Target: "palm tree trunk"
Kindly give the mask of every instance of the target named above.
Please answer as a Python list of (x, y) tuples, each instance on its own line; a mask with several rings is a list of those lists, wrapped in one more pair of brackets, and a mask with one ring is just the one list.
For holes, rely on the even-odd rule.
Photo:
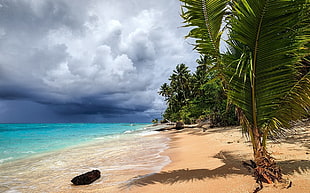
[(282, 177), (282, 172), (280, 168), (276, 163), (274, 158), (270, 155), (266, 149), (265, 145), (263, 143), (263, 135), (259, 133), (259, 129), (257, 128), (253, 128), (252, 130), (253, 136), (252, 140), (253, 146), (254, 160), (255, 164), (253, 167), (254, 171), (254, 175), (257, 183), (262, 184), (262, 182), (264, 182), (270, 184), (276, 182), (280, 182), (283, 180)]

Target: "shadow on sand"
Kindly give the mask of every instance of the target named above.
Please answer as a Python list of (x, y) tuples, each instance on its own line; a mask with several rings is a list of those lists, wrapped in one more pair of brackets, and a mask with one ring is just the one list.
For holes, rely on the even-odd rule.
[(251, 175), (248, 170), (242, 167), (242, 162), (236, 158), (228, 152), (221, 152), (213, 157), (220, 159), (224, 162), (224, 165), (215, 169), (211, 170), (207, 169), (192, 169), (194, 170), (184, 169), (176, 170), (165, 172), (156, 173), (143, 176), (138, 176), (130, 180), (128, 184), (123, 188), (133, 186), (144, 186), (157, 183), (168, 184), (173, 184), (183, 182), (198, 180), (203, 180), (208, 178), (223, 177), (232, 174), (247, 175)]
[[(123, 189), (131, 187), (136, 186), (140, 187), (158, 183), (171, 185), (177, 183), (209, 179), (207, 178), (225, 177), (232, 174), (252, 176), (252, 173), (242, 166), (242, 160), (234, 156), (229, 152), (220, 152), (213, 157), (223, 160), (224, 165), (212, 170), (208, 169), (191, 169), (193, 170), (185, 169), (176, 170), (165, 172), (155, 173), (142, 176), (135, 177), (128, 181), (128, 183), (122, 187)], [(310, 161), (306, 160), (290, 160), (288, 161), (278, 162), (282, 168), (284, 174), (302, 173), (310, 169)]]
[(175, 133), (186, 133), (190, 135), (194, 135), (199, 136), (209, 135), (213, 133), (223, 133), (231, 131), (235, 131), (236, 130), (240, 131), (240, 137), (241, 135), (241, 127), (239, 126), (232, 126), (230, 127), (223, 127), (205, 128), (186, 128), (179, 130), (175, 130), (174, 134)]

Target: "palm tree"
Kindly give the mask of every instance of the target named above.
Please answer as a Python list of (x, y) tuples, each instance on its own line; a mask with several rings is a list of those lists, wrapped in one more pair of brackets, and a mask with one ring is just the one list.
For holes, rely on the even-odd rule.
[(191, 76), (190, 71), (188, 68), (185, 64), (181, 64), (177, 65), (175, 70), (173, 70), (173, 74), (169, 77), (170, 84), (165, 83), (161, 86), (160, 90), (158, 93), (162, 96), (164, 96), (168, 106), (164, 114), (164, 117), (169, 119), (173, 121), (179, 121), (182, 119), (181, 114), (181, 109), (187, 105), (192, 93), (191, 84), (192, 74)]
[(158, 92), (161, 96), (165, 97), (166, 102), (168, 99), (169, 101), (169, 97), (170, 98), (172, 94), (171, 91), (171, 86), (170, 88), (169, 84), (165, 83), (160, 87), (160, 91)]
[[(187, 27), (192, 28), (187, 37), (196, 39), (195, 48), (202, 54), (207, 55), (215, 60), (214, 65), (223, 81), (230, 102), (236, 105), (239, 119), (244, 131), (250, 137), (253, 147), (255, 176), (258, 182), (266, 182), (270, 183), (283, 180), (281, 171), (267, 151), (267, 138), (271, 136), (278, 136), (291, 127), (291, 123), (310, 113), (310, 70), (301, 72), (302, 60), (309, 56), (310, 27), (309, 15), (310, 16), (309, 0), (179, 0), (183, 3), (181, 15)], [(224, 54), (221, 42), (224, 36), (228, 45)]]
[(190, 85), (191, 77), (190, 71), (186, 65), (184, 64), (181, 64), (177, 65), (175, 70), (173, 70), (173, 74), (170, 76), (171, 86), (177, 94), (178, 96), (179, 101), (181, 105), (186, 105), (191, 93)]

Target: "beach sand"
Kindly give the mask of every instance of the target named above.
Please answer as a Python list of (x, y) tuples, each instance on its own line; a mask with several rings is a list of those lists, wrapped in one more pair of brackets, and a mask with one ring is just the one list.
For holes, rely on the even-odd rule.
[[(121, 138), (114, 143), (98, 142), (98, 144), (75, 149), (69, 149), (38, 158), (29, 159), (28, 163), (21, 161), (28, 169), (16, 164), (10, 167), (10, 172), (2, 171), (3, 184), (10, 177), (5, 177), (13, 172), (14, 176), (23, 176), (22, 180), (15, 179), (10, 184), (22, 186), (20, 191), (16, 191), (11, 187), (5, 192), (27, 192), (80, 193), (252, 193), (257, 186), (251, 172), (242, 166), (242, 161), (248, 161), (253, 159), (252, 148), (248, 140), (242, 135), (240, 127), (224, 127), (220, 128), (208, 128), (205, 132), (200, 128), (186, 128), (182, 130), (170, 130), (147, 136), (136, 136), (136, 138)], [(295, 132), (277, 143), (269, 141), (268, 145), (269, 151), (283, 170), (284, 177), (292, 181), (292, 186), (288, 190), (284, 184), (265, 184), (263, 189), (258, 193), (310, 193), (310, 122), (302, 123), (294, 128)], [(81, 166), (86, 171), (96, 168), (102, 171), (102, 177), (92, 184), (84, 186), (75, 186), (70, 183), (71, 178), (76, 174), (82, 174)], [(111, 150), (112, 157), (108, 159), (103, 157), (109, 152), (95, 154), (101, 148)], [(143, 168), (130, 167), (141, 163)], [(157, 153), (159, 149), (166, 149), (161, 154)], [(113, 165), (113, 160), (118, 163), (117, 167)], [(168, 148), (154, 148), (161, 145)], [(152, 152), (149, 156), (145, 151)], [(120, 144), (113, 149), (114, 144)], [(108, 163), (112, 164), (113, 168), (109, 167)]]
[[(247, 161), (252, 159), (252, 150), (250, 144), (246, 138), (241, 134), (240, 127), (227, 127), (225, 128), (211, 128), (203, 132), (201, 128), (190, 128), (178, 131), (177, 130), (164, 132), (171, 137), (170, 148), (163, 154), (169, 156), (172, 162), (164, 168), (161, 172), (144, 176), (138, 176), (132, 179), (130, 184), (125, 187), (120, 188), (118, 192), (139, 193), (209, 193), (241, 193), (252, 192), (257, 186), (251, 172), (242, 166), (242, 161)], [(276, 159), (283, 171), (284, 177), (292, 181), (292, 187), (288, 188), (282, 184), (264, 184), (264, 188), (259, 192), (264, 193), (310, 193), (310, 127), (308, 122), (295, 127), (296, 133), (291, 135), (279, 143), (269, 142), (268, 149)]]

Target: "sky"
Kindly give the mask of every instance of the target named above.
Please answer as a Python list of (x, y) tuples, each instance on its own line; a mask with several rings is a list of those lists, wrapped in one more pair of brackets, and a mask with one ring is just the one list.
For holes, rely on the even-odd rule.
[(180, 15), (180, 2), (176, 0), (13, 0), (0, 0), (0, 123), (30, 123), (105, 122), (149, 122), (155, 118), (160, 118), (166, 107), (163, 98), (158, 93), (160, 86), (166, 82), (177, 64), (184, 63), (194, 70), (198, 56), (189, 41), (184, 38), (189, 29), (180, 27), (183, 25)]

